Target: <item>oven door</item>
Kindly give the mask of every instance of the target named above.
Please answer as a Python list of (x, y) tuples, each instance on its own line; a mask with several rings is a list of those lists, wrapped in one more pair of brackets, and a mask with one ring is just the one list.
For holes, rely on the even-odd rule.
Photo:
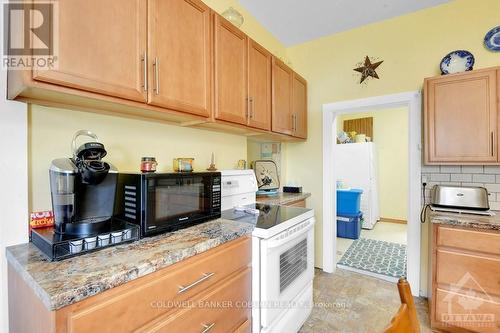
[(208, 175), (173, 175), (166, 176), (158, 175), (158, 177), (151, 177), (146, 179), (145, 214), (145, 232), (150, 234), (161, 231), (171, 231), (190, 224), (211, 215), (212, 211), (212, 178)]
[(291, 228), (275, 236), (270, 239), (261, 241), (261, 281), (260, 289), (261, 325), (265, 328), (271, 326), (276, 319), (282, 314), (291, 308), (304, 306), (304, 312), (309, 305), (293, 303), (300, 294), (308, 285), (312, 283), (314, 276), (314, 217), (298, 224)]

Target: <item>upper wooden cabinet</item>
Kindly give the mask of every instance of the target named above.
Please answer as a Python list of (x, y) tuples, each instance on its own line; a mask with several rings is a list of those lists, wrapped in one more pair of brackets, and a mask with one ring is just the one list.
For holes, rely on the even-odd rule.
[(271, 130), (271, 76), (272, 56), (269, 52), (254, 41), (248, 37), (248, 97), (249, 101), (248, 112), (248, 124), (249, 126), (265, 130)]
[(59, 10), (58, 21), (59, 26), (58, 45), (58, 68), (53, 70), (33, 71), (33, 78), (36, 80), (136, 101), (146, 102), (146, 93), (144, 89), (144, 70), (143, 57), (146, 51), (147, 28), (146, 24), (146, 1), (139, 0), (102, 1), (98, 0), (74, 0), (70, 1), (58, 1)]
[(292, 106), (293, 75), (293, 71), (281, 61), (273, 57), (272, 78), (272, 95), (273, 99), (272, 110), (272, 131), (284, 134), (292, 135), (293, 131)]
[(247, 36), (240, 30), (228, 21), (218, 15), (215, 15), (215, 119), (241, 124), (246, 124), (248, 111), (247, 80)]
[[(307, 82), (247, 35), (199, 0), (73, 0), (58, 2), (58, 43), (57, 66), (51, 70), (9, 70), (8, 75), (8, 98), (45, 105), (96, 112), (110, 112), (115, 114), (170, 122), (192, 127), (205, 128), (246, 135), (263, 140), (302, 140), (307, 138)], [(36, 0), (23, 0), (28, 4)]]
[(431, 78), (425, 80), (425, 110), (424, 115), (425, 137), (425, 163), (430, 164), (496, 164), (500, 162), (498, 156), (499, 139), (498, 132), (498, 108), (497, 69), (488, 69)]
[(148, 43), (149, 55), (148, 59), (149, 67), (149, 103), (158, 106), (203, 116), (209, 117), (211, 112), (212, 83), (211, 72), (212, 65), (211, 30), (211, 10), (204, 3), (198, 0), (173, 0), (169, 1), (157, 0), (148, 0), (148, 17), (149, 33)]
[(279, 133), (286, 134), (299, 138), (307, 139), (307, 81), (300, 76), (278, 59), (273, 58), (273, 78), (272, 87), (273, 97), (272, 120), (272, 130)]
[(306, 80), (299, 76), (298, 74), (294, 73), (293, 79), (292, 100), (292, 109), (293, 131), (292, 135), (297, 137), (307, 139), (307, 84)]

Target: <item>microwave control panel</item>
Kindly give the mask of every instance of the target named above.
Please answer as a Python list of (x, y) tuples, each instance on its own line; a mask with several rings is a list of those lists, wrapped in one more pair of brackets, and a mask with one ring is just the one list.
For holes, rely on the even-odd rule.
[(212, 206), (214, 210), (220, 210), (221, 206), (221, 178), (219, 177), (215, 177), (213, 178), (212, 187)]

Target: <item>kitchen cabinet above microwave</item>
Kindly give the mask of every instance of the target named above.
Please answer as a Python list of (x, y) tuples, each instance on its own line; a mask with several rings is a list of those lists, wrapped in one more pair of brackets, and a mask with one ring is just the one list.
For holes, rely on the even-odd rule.
[[(272, 73), (271, 66), (273, 55), (212, 10), (200, 0), (111, 0), (104, 2), (96, 0), (58, 1), (57, 67), (47, 70), (8, 70), (8, 98), (42, 105), (156, 120), (192, 127), (213, 129), (252, 137), (258, 140), (304, 140), (305, 136), (271, 132)], [(85, 20), (80, 18), (85, 12)]]
[(424, 79), (424, 156), (425, 164), (481, 164), (500, 164), (499, 149), (499, 127), (500, 67), (496, 67)]

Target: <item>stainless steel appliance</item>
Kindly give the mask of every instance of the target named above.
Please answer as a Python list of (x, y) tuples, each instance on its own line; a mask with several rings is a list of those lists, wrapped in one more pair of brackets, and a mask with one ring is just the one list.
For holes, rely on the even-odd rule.
[(126, 221), (140, 225), (141, 237), (172, 231), (221, 217), (221, 174), (217, 172), (193, 172), (191, 173), (156, 173), (138, 174), (132, 173), (124, 174), (120, 173), (118, 177), (118, 186), (116, 204), (116, 216)]
[(488, 192), (486, 188), (480, 187), (459, 187), (453, 186), (435, 185), (431, 191), (431, 205), (434, 207), (453, 208), (475, 210), (489, 210)]

